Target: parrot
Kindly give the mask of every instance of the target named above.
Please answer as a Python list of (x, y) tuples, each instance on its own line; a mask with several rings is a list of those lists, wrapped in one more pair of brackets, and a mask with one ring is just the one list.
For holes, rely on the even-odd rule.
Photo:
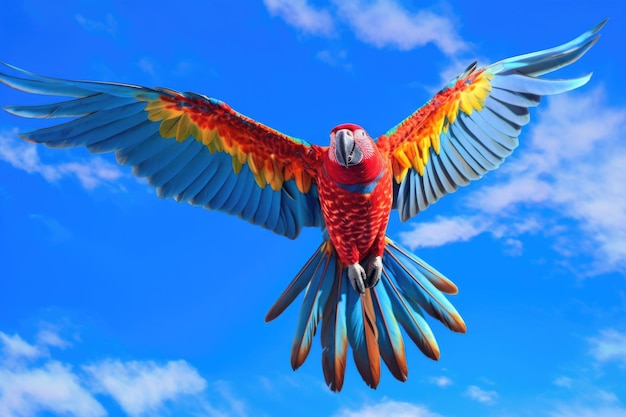
[(409, 377), (404, 339), (406, 335), (426, 357), (437, 360), (441, 353), (426, 316), (431, 316), (454, 332), (466, 333), (466, 323), (446, 296), (457, 294), (458, 288), (449, 278), (386, 235), (391, 210), (396, 210), (402, 222), (412, 218), (442, 198), (497, 168), (518, 147), (520, 132), (530, 119), (529, 109), (539, 105), (543, 96), (563, 93), (587, 84), (592, 74), (569, 79), (552, 79), (540, 77), (577, 61), (596, 43), (605, 20), (575, 39), (560, 46), (506, 59), (480, 68), (475, 61), (422, 106), (386, 132), (374, 138), (362, 127), (352, 123), (342, 123), (331, 129), (329, 146), (321, 146), (282, 133), (239, 113), (220, 100), (192, 92), (111, 82), (77, 81), (41, 76), (2, 62), (1, 83), (28, 93), (67, 97), (66, 101), (34, 105), (7, 105), (2, 108), (15, 116), (34, 118), (72, 118), (63, 123), (19, 135), (24, 140), (54, 148), (85, 147), (94, 154), (114, 152), (118, 164), (131, 166), (134, 176), (145, 177), (158, 196), (230, 214), (294, 240), (304, 227), (318, 227), (323, 241), (271, 307), (264, 320), (275, 320), (304, 292), (291, 349), (291, 366), (295, 371), (305, 362), (318, 329), (320, 333), (322, 368), (326, 385), (336, 393), (343, 388), (349, 346), (358, 372), (368, 386), (375, 389), (381, 380), (381, 358), (392, 376), (403, 383)]

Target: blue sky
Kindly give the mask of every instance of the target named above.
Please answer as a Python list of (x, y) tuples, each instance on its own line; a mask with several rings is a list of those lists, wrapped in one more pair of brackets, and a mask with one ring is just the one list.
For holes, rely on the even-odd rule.
[[(563, 77), (595, 72), (589, 84), (574, 92), (544, 100), (520, 138), (521, 147), (498, 171), (444, 199), (404, 225), (393, 212), (389, 233), (456, 282), (461, 292), (451, 299), (468, 324), (467, 335), (454, 334), (432, 322), (443, 355), (437, 363), (423, 357), (415, 347), (408, 348), (409, 380), (400, 384), (386, 370), (376, 392), (364, 386), (350, 359), (343, 391), (334, 395), (324, 385), (318, 341), (304, 366), (294, 374), (288, 362), (298, 306), (268, 325), (263, 320), (266, 311), (320, 242), (319, 230), (307, 230), (294, 242), (226, 215), (156, 198), (154, 191), (107, 155), (93, 156), (83, 150), (57, 151), (22, 143), (15, 135), (47, 124), (0, 113), (0, 415), (9, 417), (52, 416), (363, 416), (464, 417), (469, 416), (626, 417), (626, 170), (626, 49), (626, 7), (623, 2), (599, 0), (592, 4), (560, 1), (483, 2), (441, 2), (264, 0), (235, 2), (7, 1), (0, 16), (0, 60), (39, 73), (66, 78), (116, 81), (194, 91), (224, 100), (238, 111), (290, 135), (326, 145), (329, 129), (342, 122), (359, 123), (374, 137), (396, 124), (476, 58), (482, 64), (564, 43), (608, 17), (600, 42), (580, 61), (560, 72)], [(0, 104), (28, 104), (43, 100), (1, 87)]]

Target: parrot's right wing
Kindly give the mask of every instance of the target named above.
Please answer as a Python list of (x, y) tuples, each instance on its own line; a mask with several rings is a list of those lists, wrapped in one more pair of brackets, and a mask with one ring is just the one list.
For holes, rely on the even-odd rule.
[(3, 64), (19, 73), (17, 77), (0, 72), (0, 82), (23, 91), (40, 94), (75, 97), (69, 101), (33, 106), (5, 106), (5, 110), (18, 116), (40, 118), (75, 118), (69, 122), (20, 135), (26, 140), (54, 147), (70, 147), (85, 146), (89, 151), (97, 153), (114, 151), (120, 164), (133, 166), (134, 175), (147, 178), (149, 184), (156, 187), (158, 196), (229, 213), (288, 237), (295, 238), (304, 226), (323, 226), (323, 221), (312, 167), (317, 154), (315, 145), (283, 134), (240, 114), (221, 101), (194, 93), (183, 93), (163, 88), (149, 88), (125, 84), (66, 80), (40, 76)]
[(595, 44), (599, 37), (597, 33), (607, 21), (605, 20), (574, 40), (558, 47), (507, 59), (479, 69), (473, 63), (467, 70), (452, 81), (421, 108), (377, 139), (380, 147), (389, 151), (394, 175), (394, 205), (403, 221), (413, 217), (443, 196), (497, 168), (517, 146), (521, 128), (529, 122), (529, 108), (539, 104), (541, 96), (565, 92), (583, 86), (590, 78), (591, 74), (572, 79), (558, 80), (543, 79), (537, 77), (575, 62)]

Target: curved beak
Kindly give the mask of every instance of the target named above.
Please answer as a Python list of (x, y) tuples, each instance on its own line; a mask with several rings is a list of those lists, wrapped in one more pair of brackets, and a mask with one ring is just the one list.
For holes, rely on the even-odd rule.
[(338, 131), (337, 130), (335, 139), (336, 143), (336, 157), (338, 162), (347, 168), (347, 167), (356, 165), (360, 163), (363, 157), (363, 156), (358, 146), (356, 146), (352, 132), (347, 129), (342, 129)]

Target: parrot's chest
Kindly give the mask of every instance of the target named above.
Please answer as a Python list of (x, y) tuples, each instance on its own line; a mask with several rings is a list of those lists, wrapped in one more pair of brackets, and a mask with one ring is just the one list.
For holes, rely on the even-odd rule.
[(389, 170), (383, 170), (375, 180), (367, 184), (347, 185), (339, 184), (327, 177), (318, 187), (322, 211), (329, 235), (342, 261), (347, 264), (359, 262), (369, 255), (379, 256), (384, 246), (378, 245), (378, 242), (383, 241), (392, 204), (392, 190), (391, 175)]

